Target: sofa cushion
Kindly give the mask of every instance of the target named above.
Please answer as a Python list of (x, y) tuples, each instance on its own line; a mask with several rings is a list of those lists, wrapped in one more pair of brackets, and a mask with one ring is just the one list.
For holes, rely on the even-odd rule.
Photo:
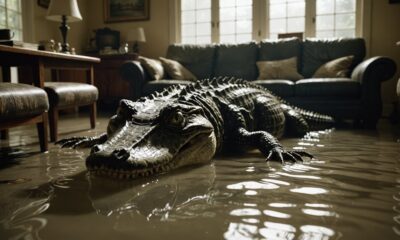
[(159, 80), (164, 78), (165, 72), (160, 60), (152, 59), (143, 57), (139, 57), (139, 60), (141, 64), (148, 74), (152, 81), (153, 80)]
[(168, 47), (166, 58), (175, 60), (179, 62), (197, 77), (198, 79), (209, 78), (213, 75), (213, 68), (215, 56), (216, 47), (212, 44), (201, 45), (187, 44), (173, 44)]
[(314, 78), (312, 79), (306, 79), (300, 80), (295, 83), (295, 93), (296, 97), (334, 97), (355, 98), (359, 98), (361, 91), (361, 87), (360, 83), (349, 78)]
[(287, 59), (293, 57), (297, 57), (297, 61), (298, 65), (297, 66), (298, 72), (300, 72), (301, 66), (301, 56), (302, 58), (301, 49), (301, 40), (297, 38), (283, 38), (285, 39), (271, 40), (264, 40), (260, 42), (259, 57), (258, 61), (265, 61), (278, 60)]
[(296, 57), (292, 57), (292, 58), (280, 60), (272, 61), (257, 61), (256, 64), (258, 68), (259, 72), (259, 75), (257, 79), (261, 80), (264, 79), (286, 79), (290, 80), (295, 81), (302, 79), (303, 79), (303, 76), (298, 73), (297, 68), (297, 59)]
[(189, 84), (193, 82), (186, 80), (180, 80), (162, 79), (164, 80), (152, 81), (147, 82), (143, 85), (142, 94), (144, 96), (150, 94), (156, 91), (162, 91), (163, 89), (173, 85), (184, 84)]
[(262, 86), (277, 95), (283, 97), (289, 97), (294, 96), (295, 90), (295, 83), (289, 80), (254, 80), (256, 81), (252, 81), (252, 83)]
[(343, 57), (332, 60), (320, 66), (313, 76), (313, 78), (334, 78), (341, 77), (341, 78), (345, 77), (349, 77), (349, 75), (350, 67), (354, 58), (353, 56), (345, 56), (347, 57)]
[(317, 39), (308, 39), (303, 43), (302, 60), (302, 69), (300, 73), (306, 78), (310, 78), (316, 71), (320, 66), (331, 60), (346, 56), (353, 55), (354, 57), (352, 65), (350, 68), (350, 72), (362, 61), (365, 56), (366, 49), (365, 48), (365, 43), (364, 39), (360, 38), (344, 38), (342, 39), (323, 39), (325, 40)]
[(254, 41), (249, 43), (235, 44), (222, 44), (218, 46), (215, 63), (214, 76), (226, 76), (240, 78), (247, 80), (256, 80), (258, 73), (256, 65), (258, 50), (258, 46)]
[(193, 81), (197, 80), (196, 76), (195, 76), (187, 69), (181, 64), (177, 61), (160, 57), (160, 62), (161, 60), (162, 65), (169, 77), (176, 80), (186, 80)]

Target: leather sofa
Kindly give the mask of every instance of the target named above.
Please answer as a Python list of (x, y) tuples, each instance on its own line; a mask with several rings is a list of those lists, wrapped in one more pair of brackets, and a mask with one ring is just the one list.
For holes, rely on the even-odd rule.
[[(351, 119), (367, 128), (375, 128), (382, 111), (381, 88), (381, 82), (392, 78), (396, 70), (395, 61), (386, 57), (373, 57), (364, 60), (366, 53), (365, 41), (361, 38), (333, 39), (328, 40), (314, 39), (307, 39), (303, 41), (296, 38), (269, 41), (254, 42), (239, 44), (219, 44), (195, 45), (173, 44), (168, 47), (166, 58), (176, 60), (195, 75), (199, 79), (221, 76), (231, 76), (244, 79), (267, 88), (296, 106), (330, 115), (339, 120)], [(122, 64), (121, 73), (123, 79), (133, 82), (134, 92), (133, 100), (156, 91), (160, 90), (173, 84), (188, 84), (190, 81), (166, 79), (151, 81), (147, 73), (138, 61), (132, 61)], [(297, 81), (292, 81), (285, 79), (268, 79), (256, 80), (259, 73), (255, 62), (263, 60), (269, 61), (286, 59), (297, 56), (297, 71), (305, 78)], [(329, 61), (349, 55), (354, 56), (348, 77), (334, 78), (312, 78), (313, 74), (320, 66)]]

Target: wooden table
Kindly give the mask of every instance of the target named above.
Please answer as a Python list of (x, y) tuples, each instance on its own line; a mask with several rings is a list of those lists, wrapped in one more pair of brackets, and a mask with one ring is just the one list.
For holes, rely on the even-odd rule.
[[(13, 47), (0, 45), (0, 65), (2, 69), (3, 82), (11, 82), (10, 68), (19, 66), (26, 67), (30, 67), (32, 70), (32, 77), (33, 85), (44, 89), (45, 75), (45, 68), (54, 69), (77, 69), (86, 71), (86, 83), (94, 85), (94, 64), (99, 63), (100, 59), (98, 58), (78, 55), (74, 55), (59, 53), (27, 49), (25, 48)], [(47, 149), (47, 112), (45, 115), (37, 117), (26, 122), (27, 123), (40, 123), (44, 129), (45, 139), (46, 139), (45, 146), (40, 146)], [(5, 134), (5, 131), (2, 131), (2, 138)], [(16, 124), (10, 124), (10, 128)]]
[(101, 59), (97, 58), (79, 55), (75, 55), (51, 52), (27, 49), (24, 48), (5, 46), (0, 45), (0, 65), (2, 66), (3, 78), (3, 82), (10, 82), (10, 67), (21, 66), (31, 67), (33, 74), (33, 84), (38, 87), (43, 88), (45, 79), (45, 68), (56, 69), (78, 69), (87, 71), (86, 75), (87, 77), (86, 82), (93, 85), (94, 83), (94, 64), (99, 63)]

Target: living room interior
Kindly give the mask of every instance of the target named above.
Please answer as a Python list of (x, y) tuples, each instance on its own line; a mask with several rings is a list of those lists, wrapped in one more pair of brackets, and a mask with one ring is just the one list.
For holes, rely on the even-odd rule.
[[(7, 239), (133, 239), (190, 238), (203, 239), (397, 239), (400, 235), (400, 29), (400, 0), (87, 0), (66, 0), (58, 6), (60, 0), (0, 0), (0, 104), (0, 204), (0, 235)], [(279, 143), (289, 151), (310, 153), (313, 157), (290, 163), (271, 161), (257, 150), (217, 154), (208, 162), (154, 174), (150, 173), (128, 177), (111, 173), (96, 175), (89, 168), (88, 159), (95, 151), (92, 144), (113, 131), (112, 121), (131, 103), (120, 100), (143, 101), (162, 96), (167, 88), (178, 84), (185, 86), (205, 78), (215, 77), (241, 78), (266, 89), (294, 106), (333, 117), (336, 126), (308, 132), (300, 136), (279, 138)], [(338, 58), (346, 66), (333, 76), (316, 75), (323, 66), (328, 71)], [(62, 37), (63, 11), (68, 8), (67, 35)], [(120, 136), (129, 137), (134, 135), (121, 131)], [(124, 145), (115, 141), (104, 146)], [(137, 7), (132, 14), (127, 9), (133, 6)], [(178, 65), (178, 74), (172, 69)]]

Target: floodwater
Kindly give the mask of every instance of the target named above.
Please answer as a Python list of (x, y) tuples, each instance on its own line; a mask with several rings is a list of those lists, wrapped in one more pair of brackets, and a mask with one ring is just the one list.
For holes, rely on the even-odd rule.
[[(238, 157), (216, 157), (212, 163), (174, 171), (167, 174), (130, 181), (125, 181), (89, 176), (85, 170), (84, 160), (89, 150), (60, 149), (52, 145), (48, 154), (37, 153), (38, 147), (34, 128), (16, 128), (11, 133), (10, 148), (3, 148), (7, 141), (2, 141), (0, 177), (0, 239), (219, 239), (308, 239), (317, 240), (340, 239), (400, 239), (400, 138), (398, 127), (387, 124), (381, 124), (378, 131), (367, 131), (351, 129), (315, 132), (301, 139), (284, 139), (280, 142), (288, 148), (305, 149), (315, 155), (316, 159), (306, 161), (302, 164), (284, 165), (274, 162), (266, 163), (257, 151)], [(67, 130), (82, 129), (69, 135), (94, 135), (106, 128), (106, 118), (101, 118), (95, 131), (85, 131), (88, 119), (61, 121), (60, 126), (68, 125)], [(28, 133), (28, 138), (19, 136)]]

